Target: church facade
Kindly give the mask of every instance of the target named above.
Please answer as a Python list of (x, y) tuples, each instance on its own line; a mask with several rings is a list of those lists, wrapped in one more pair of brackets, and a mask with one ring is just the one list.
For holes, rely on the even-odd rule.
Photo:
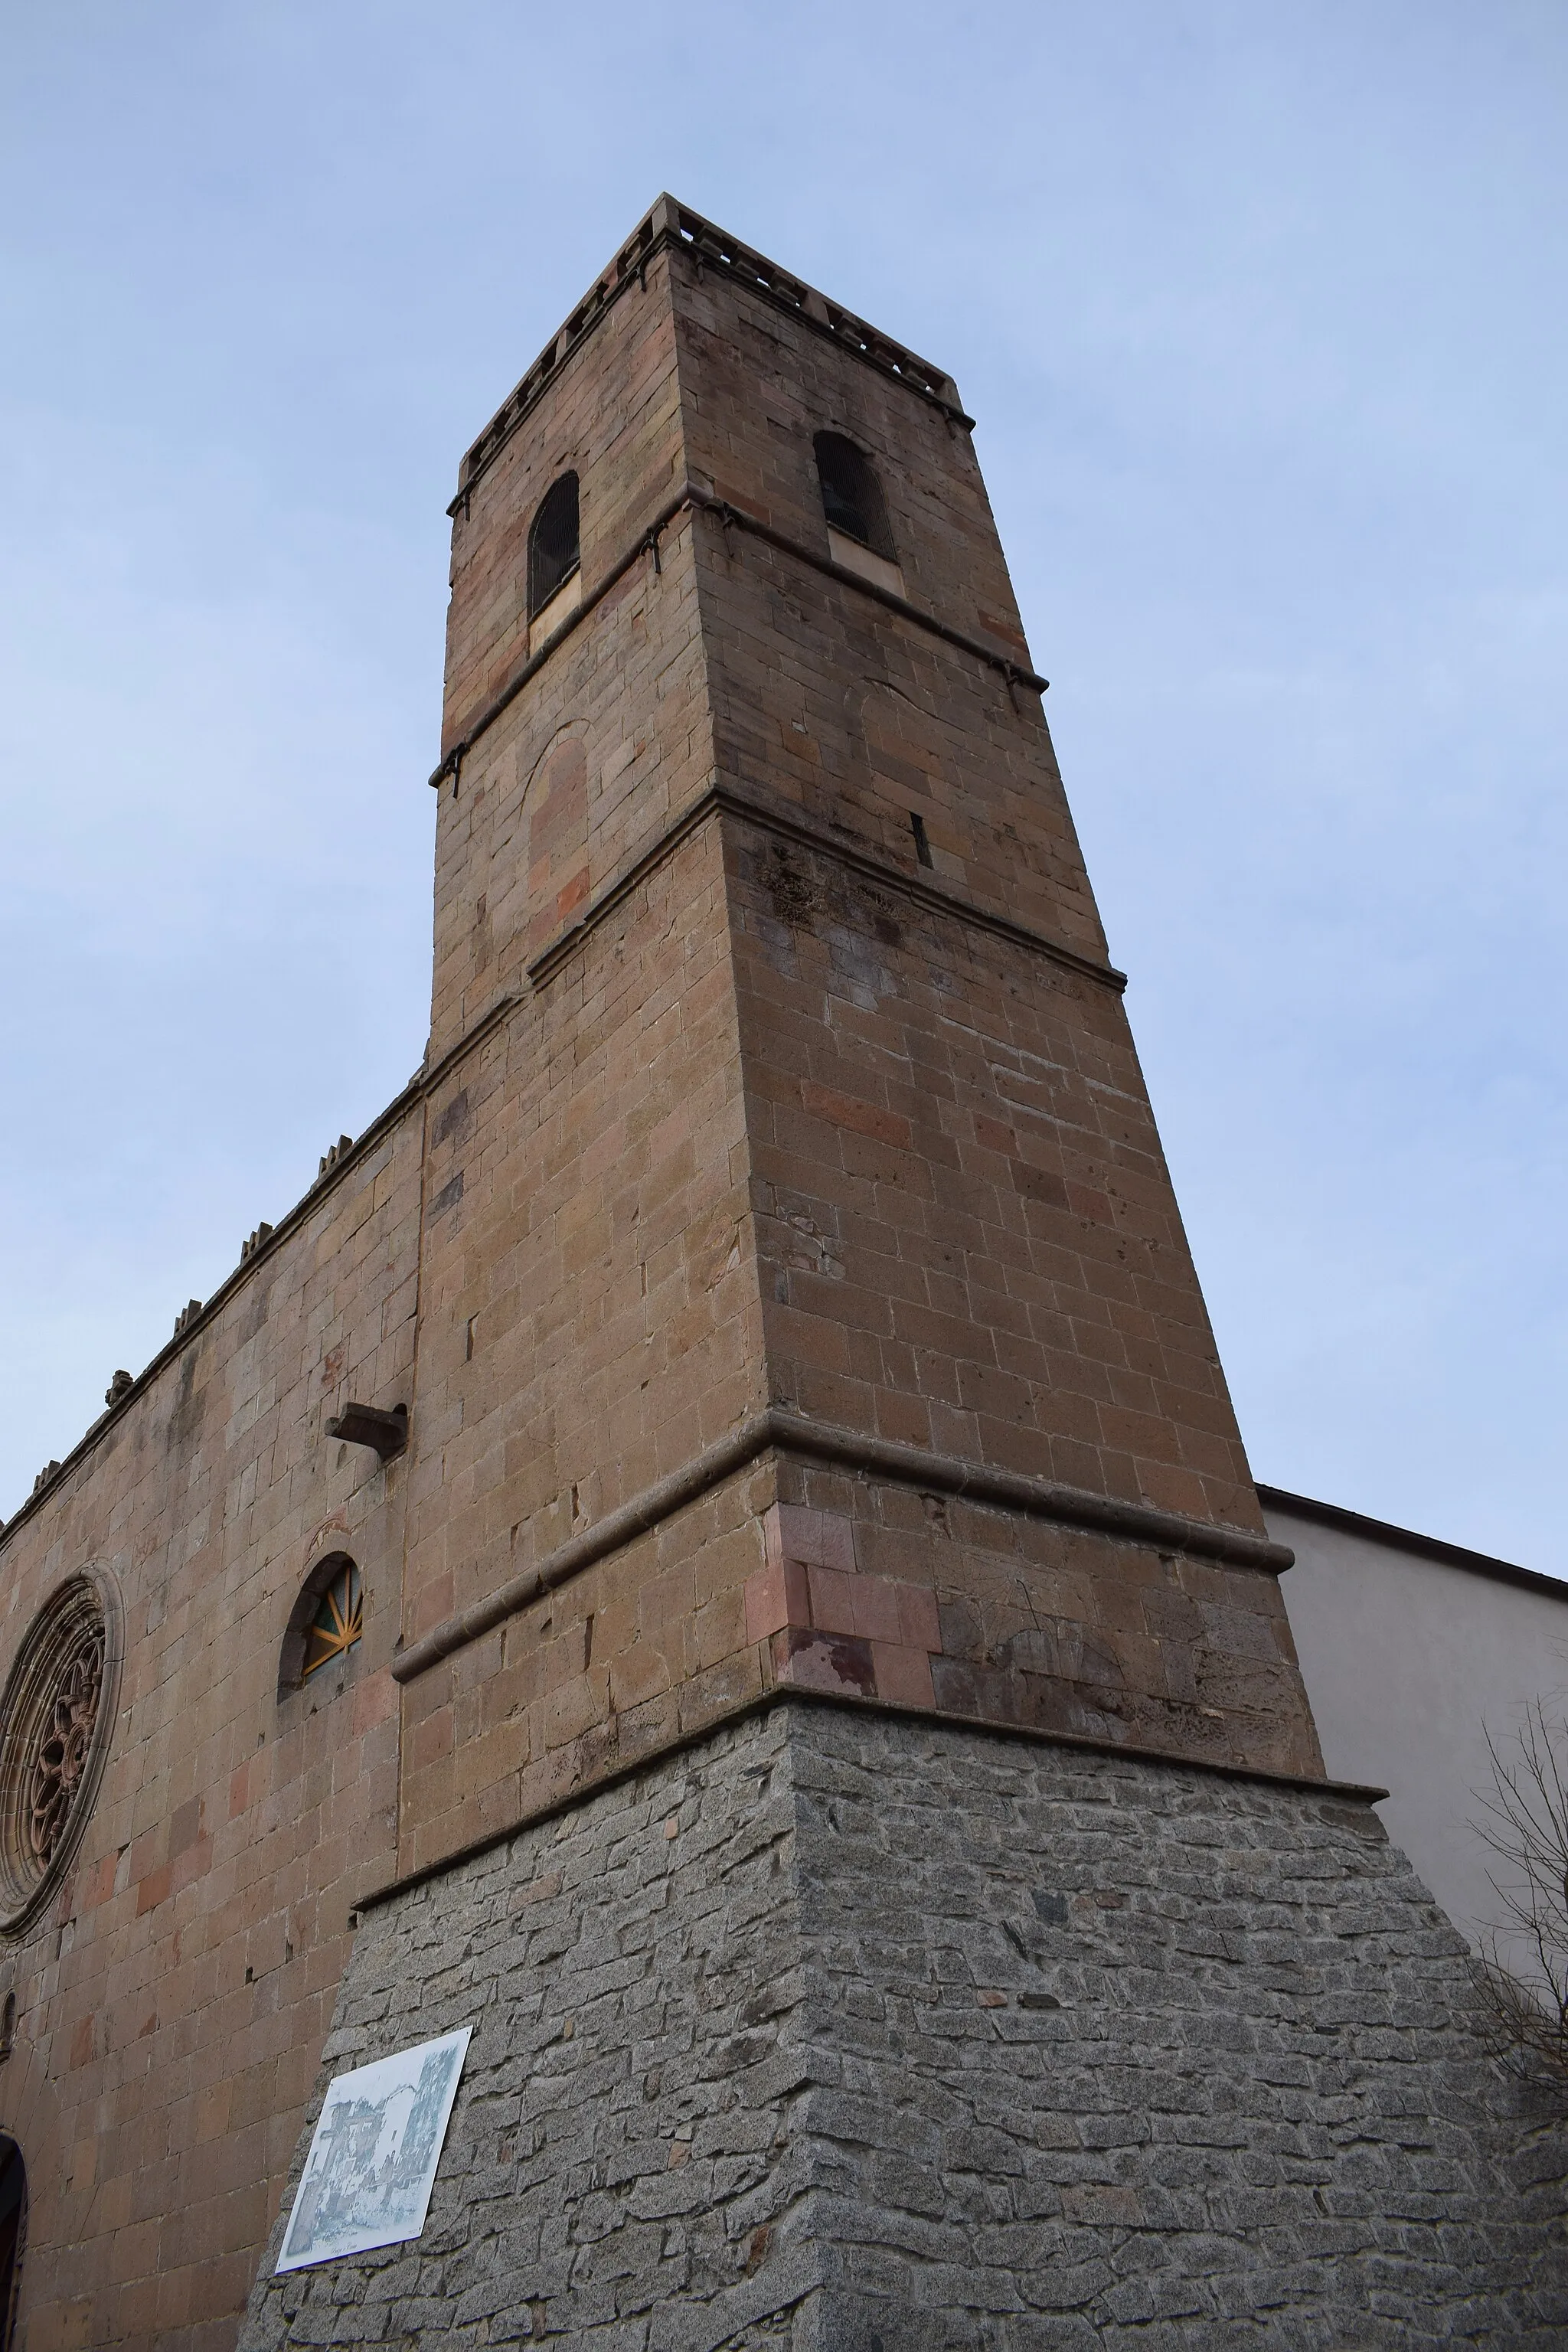
[[(419, 1074), (177, 1330), (0, 1537), (0, 1881), (6, 2000), (0, 2122), (26, 2171), (16, 2312), (28, 2348), (314, 2344), (878, 2348), (1568, 2343), (1555, 2142), (1488, 2056), (1465, 1949), (1355, 1788), (1326, 1777), (1265, 1529), (1088, 882), (964, 412), (952, 379), (669, 198), (660, 199), (464, 458), (457, 498), (437, 845), (432, 1035)], [(277, 2268), (315, 2116), (342, 2071), (467, 2029), (467, 2055), (422, 2234), (349, 2259)]]

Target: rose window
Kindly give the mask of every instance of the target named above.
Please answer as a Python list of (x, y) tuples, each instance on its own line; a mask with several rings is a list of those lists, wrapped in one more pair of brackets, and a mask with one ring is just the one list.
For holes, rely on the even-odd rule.
[(41, 1736), (30, 1776), (26, 1828), (29, 1849), (42, 1870), (51, 1861), (66, 1828), (83, 1777), (98, 1720), (103, 1679), (104, 1633), (101, 1625), (83, 1630), (71, 1655), (59, 1667), (51, 1709), (40, 1727)]
[(107, 1591), (94, 1573), (71, 1578), (52, 1598), (26, 1633), (0, 1698), (0, 1926), (14, 1931), (30, 1923), (68, 1864), (92, 1800), (113, 1722), (109, 1686), (117, 1660)]

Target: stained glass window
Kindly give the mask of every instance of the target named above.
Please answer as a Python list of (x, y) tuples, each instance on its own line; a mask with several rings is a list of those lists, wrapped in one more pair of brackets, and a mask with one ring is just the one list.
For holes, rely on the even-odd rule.
[(301, 1679), (305, 1679), (347, 1653), (360, 1640), (363, 1629), (363, 1602), (360, 1570), (354, 1563), (344, 1559), (323, 1593), (306, 1635), (305, 1656)]

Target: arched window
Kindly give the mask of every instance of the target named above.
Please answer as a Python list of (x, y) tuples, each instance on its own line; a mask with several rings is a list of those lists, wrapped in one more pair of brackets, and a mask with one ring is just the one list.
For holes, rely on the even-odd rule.
[(870, 461), (856, 445), (837, 433), (821, 432), (815, 436), (815, 449), (825, 516), (831, 532), (851, 539), (889, 564), (898, 562), (881, 488)]
[(91, 1809), (115, 1727), (121, 1615), (114, 1580), (98, 1565), (88, 1562), (59, 1584), (25, 1634), (0, 1697), (0, 1934), (18, 1936), (38, 1917), (65, 1874)]
[(547, 492), (535, 515), (530, 532), (528, 553), (528, 613), (531, 623), (578, 572), (580, 557), (578, 477), (574, 470), (562, 476)]
[(298, 1596), (282, 1644), (278, 1693), (279, 1700), (314, 1681), (331, 1666), (341, 1665), (363, 1637), (363, 1597), (360, 1568), (349, 1556), (339, 1551), (319, 1562)]
[(27, 2203), (26, 2169), (19, 2147), (6, 2135), (0, 2133), (0, 2352), (10, 2352), (16, 2339), (16, 2323), (20, 2272), (26, 2246)]
[(301, 1672), (302, 1682), (345, 1654), (360, 1641), (363, 1631), (363, 1597), (359, 1568), (345, 1558), (323, 1593), (306, 1630), (304, 1658)]

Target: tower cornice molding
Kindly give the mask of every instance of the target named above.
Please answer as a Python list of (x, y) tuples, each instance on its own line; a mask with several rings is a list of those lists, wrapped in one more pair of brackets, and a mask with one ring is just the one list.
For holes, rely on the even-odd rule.
[(1127, 974), (921, 875), (911, 874), (837, 837), (803, 817), (726, 782), (715, 782), (678, 814), (655, 841), (638, 854), (571, 926), (544, 950), (527, 969), (528, 980), (535, 990), (548, 983), (587, 939), (684, 840), (711, 816), (725, 816), (763, 829), (853, 871), (870, 885), (899, 895), (966, 927), (986, 930), (1120, 994), (1126, 990)]
[(463, 730), (426, 781), (436, 790), (449, 777), (457, 779), (473, 749), (560, 647), (592, 614), (639, 559), (651, 554), (657, 570), (661, 568), (659, 546), (664, 533), (684, 510), (715, 514), (724, 530), (739, 529), (887, 609), (988, 666), (1003, 679), (1015, 704), (1017, 687), (1043, 695), (1050, 681), (1000, 651), (769, 524), (735, 504), (687, 480), (617, 555), (590, 591)]
[(409, 1683), (612, 1554), (653, 1529), (770, 1451), (828, 1463), (860, 1474), (1173, 1553), (1189, 1554), (1276, 1577), (1294, 1562), (1290, 1549), (1247, 1530), (1084, 1490), (1055, 1481), (837, 1426), (775, 1404), (746, 1419), (721, 1438), (478, 1601), (445, 1619), (395, 1655), (390, 1671), (398, 1683)]
[(722, 274), (936, 407), (954, 425), (971, 430), (975, 421), (964, 412), (952, 378), (668, 194), (663, 194), (469, 446), (461, 462), (458, 492), (446, 511), (453, 518), (468, 512), (471, 496), (479, 479), (572, 359), (631, 287), (646, 289), (647, 267), (659, 254), (675, 250), (687, 256), (700, 273), (708, 268)]

